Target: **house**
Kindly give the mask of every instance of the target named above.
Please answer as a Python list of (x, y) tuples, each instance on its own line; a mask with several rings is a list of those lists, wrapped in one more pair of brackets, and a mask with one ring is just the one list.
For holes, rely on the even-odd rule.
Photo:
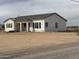
[(56, 13), (49, 13), (45, 14), (41, 14), (35, 15), (21, 16), (14, 18), (10, 18), (4, 21), (5, 26), (5, 30), (6, 32), (13, 31), (17, 31), (24, 32), (22, 31), (31, 32), (51, 32), (64, 31), (66, 30), (66, 24), (67, 20), (58, 14)]

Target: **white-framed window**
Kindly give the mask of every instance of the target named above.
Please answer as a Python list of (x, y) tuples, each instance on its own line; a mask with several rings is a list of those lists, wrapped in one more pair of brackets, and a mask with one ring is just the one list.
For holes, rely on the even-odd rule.
[(37, 29), (41, 28), (41, 22), (36, 22), (34, 23), (33, 24), (33, 28), (36, 28)]
[(6, 25), (7, 28), (12, 28), (12, 23), (9, 23), (7, 24)]
[(33, 24), (36, 26), (33, 28), (38, 28), (38, 23)]

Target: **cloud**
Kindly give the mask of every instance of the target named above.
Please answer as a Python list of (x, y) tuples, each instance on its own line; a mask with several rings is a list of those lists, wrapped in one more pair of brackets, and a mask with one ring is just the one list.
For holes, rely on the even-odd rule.
[(21, 2), (27, 2), (31, 0), (0, 0), (0, 5), (9, 4)]
[(79, 1), (77, 0), (70, 0), (77, 3), (79, 3)]

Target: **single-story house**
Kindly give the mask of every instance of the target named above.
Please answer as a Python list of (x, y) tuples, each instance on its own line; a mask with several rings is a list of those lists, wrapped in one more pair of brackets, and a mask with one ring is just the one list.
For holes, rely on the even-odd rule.
[(56, 13), (46, 13), (48, 14), (43, 14), (31, 15), (25, 16), (21, 16), (14, 18), (10, 18), (4, 21), (5, 26), (5, 30), (6, 32), (15, 31), (24, 32), (22, 31), (31, 32), (51, 32), (64, 31), (66, 30), (66, 24), (67, 20), (58, 14)]

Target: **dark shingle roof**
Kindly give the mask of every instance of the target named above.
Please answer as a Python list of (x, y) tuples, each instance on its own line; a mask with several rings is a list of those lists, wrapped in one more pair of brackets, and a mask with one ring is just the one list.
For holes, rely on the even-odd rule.
[(26, 16), (22, 16), (15, 18), (18, 19), (14, 21), (22, 21), (20, 20), (25, 21), (37, 20), (44, 19), (54, 14), (55, 13), (47, 13), (49, 14), (44, 14), (32, 15)]
[(46, 14), (42, 14), (34, 15), (24, 16), (20, 16), (15, 18), (11, 18), (12, 20), (17, 21), (28, 21), (37, 20), (44, 19), (51, 16), (55, 14), (62, 18), (63, 20), (67, 21), (67, 20), (56, 13), (48, 13)]

